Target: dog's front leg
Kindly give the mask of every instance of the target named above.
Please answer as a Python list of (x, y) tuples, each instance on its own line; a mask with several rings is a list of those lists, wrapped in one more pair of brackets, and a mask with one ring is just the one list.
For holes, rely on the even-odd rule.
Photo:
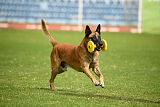
[(89, 70), (89, 66), (86, 66), (86, 64), (83, 68), (84, 73), (90, 78), (95, 85), (96, 86), (100, 85), (99, 84), (99, 83)]
[(104, 87), (104, 79), (102, 73), (100, 71), (99, 67), (97, 66), (92, 69), (96, 75), (100, 78), (100, 85), (103, 89)]

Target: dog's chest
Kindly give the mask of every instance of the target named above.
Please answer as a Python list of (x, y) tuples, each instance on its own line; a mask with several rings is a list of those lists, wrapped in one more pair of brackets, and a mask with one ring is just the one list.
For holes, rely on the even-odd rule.
[(100, 53), (96, 52), (93, 54), (89, 54), (88, 57), (87, 56), (85, 60), (89, 62), (89, 63), (98, 62), (99, 60), (99, 54)]

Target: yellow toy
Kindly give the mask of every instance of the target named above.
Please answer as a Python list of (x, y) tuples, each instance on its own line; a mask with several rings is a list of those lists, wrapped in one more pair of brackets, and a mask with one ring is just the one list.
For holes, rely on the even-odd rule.
[[(87, 44), (87, 48), (90, 53), (92, 53), (96, 47), (94, 43), (91, 41), (90, 40)], [(103, 46), (101, 47), (102, 51), (107, 51), (107, 43), (104, 39), (100, 40), (103, 42)]]
[(101, 47), (102, 51), (107, 51), (107, 43), (104, 39), (100, 40), (103, 42), (103, 47)]
[(94, 51), (95, 47), (96, 47), (92, 41), (89, 41), (87, 44), (87, 48), (90, 53), (92, 53)]

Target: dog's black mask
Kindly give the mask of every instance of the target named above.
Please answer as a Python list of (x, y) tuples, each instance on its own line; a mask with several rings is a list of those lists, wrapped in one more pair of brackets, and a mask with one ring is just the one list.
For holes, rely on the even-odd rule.
[[(101, 35), (100, 37), (101, 31), (100, 33), (101, 28), (100, 23), (97, 27), (97, 28), (95, 32), (96, 32), (95, 35), (94, 35), (91, 37), (90, 38), (92, 41), (96, 46), (95, 50), (96, 49), (97, 51), (101, 51), (100, 50), (103, 45), (103, 42), (101, 40)], [(85, 33), (86, 38), (89, 38), (89, 36), (92, 32), (87, 24), (86, 28)], [(98, 34), (97, 35), (97, 33), (98, 33)]]
[(95, 50), (96, 49), (97, 51), (101, 51), (100, 50), (103, 45), (103, 42), (101, 42), (101, 36), (98, 36), (98, 37), (94, 35), (94, 36), (91, 37), (91, 39), (96, 46)]

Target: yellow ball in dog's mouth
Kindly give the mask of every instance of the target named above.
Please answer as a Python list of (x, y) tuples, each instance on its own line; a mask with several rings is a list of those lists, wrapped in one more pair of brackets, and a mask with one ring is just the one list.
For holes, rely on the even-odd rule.
[(103, 39), (101, 40), (103, 44), (102, 48), (101, 46), (102, 51), (107, 51), (107, 42)]
[[(96, 46), (95, 45), (92, 41), (89, 41), (87, 44), (87, 48), (90, 53), (92, 53), (95, 49)], [(100, 40), (102, 41), (103, 45), (101, 48), (102, 51), (107, 51), (107, 43), (104, 39)]]
[(95, 47), (94, 43), (91, 41), (90, 40), (87, 44), (87, 48), (90, 53), (92, 53), (94, 51)]

